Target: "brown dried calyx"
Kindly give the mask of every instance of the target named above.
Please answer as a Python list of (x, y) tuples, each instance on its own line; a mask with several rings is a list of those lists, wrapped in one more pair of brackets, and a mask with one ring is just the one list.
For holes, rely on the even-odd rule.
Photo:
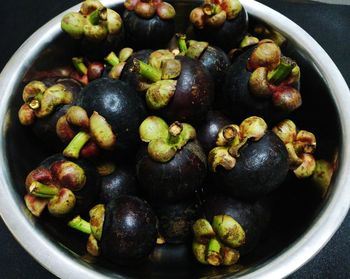
[(226, 20), (234, 20), (242, 10), (242, 6), (238, 0), (205, 0), (203, 5), (192, 10), (190, 16), (190, 20), (193, 25), (198, 29), (202, 29), (206, 26), (218, 27), (224, 24)]
[(49, 168), (39, 167), (30, 172), (26, 178), (25, 185), (28, 193), (24, 196), (25, 202), (27, 207), (34, 216), (39, 217), (47, 206), (50, 215), (58, 217), (64, 216), (73, 210), (76, 200), (74, 193), (82, 189), (86, 183), (86, 176), (84, 171), (80, 166), (73, 162), (66, 160), (61, 160), (53, 163)]
[(316, 168), (316, 161), (313, 155), (316, 149), (316, 138), (314, 134), (310, 132), (303, 130), (298, 130), (294, 122), (288, 119), (281, 122), (275, 126), (272, 130), (284, 143), (288, 152), (289, 158), (289, 164), (290, 168), (298, 178), (303, 178), (310, 177), (314, 172)]
[(293, 111), (301, 106), (302, 100), (300, 92), (295, 88), (295, 84), (300, 81), (300, 69), (296, 62), (287, 57), (282, 56), (279, 46), (271, 40), (261, 40), (253, 51), (247, 63), (247, 69), (252, 73), (249, 80), (249, 88), (251, 93), (255, 96), (261, 98), (271, 98), (274, 105), (284, 111)]
[(56, 124), (56, 133), (62, 142), (70, 142), (63, 152), (66, 157), (74, 158), (85, 157), (90, 157), (98, 155), (100, 149), (109, 150), (114, 149), (117, 138), (110, 125), (103, 116), (95, 112), (89, 117), (86, 111), (82, 108), (78, 106), (72, 106), (67, 110), (66, 114), (60, 117)]
[(252, 116), (244, 120), (239, 126), (234, 124), (228, 125), (224, 127), (220, 130), (218, 134), (216, 144), (218, 146), (211, 150), (208, 156), (208, 161), (212, 171), (216, 173), (216, 169), (219, 165), (223, 167), (227, 170), (233, 169), (236, 163), (236, 158), (239, 157), (239, 151), (244, 145), (248, 143), (248, 140), (258, 141), (264, 136), (267, 130), (267, 125), (265, 121), (261, 118), (256, 116)]
[(130, 11), (134, 11), (137, 15), (143, 18), (148, 19), (153, 17), (157, 15), (163, 20), (169, 20), (173, 19), (176, 15), (176, 12), (173, 6), (170, 4), (161, 0), (126, 0), (124, 3), (125, 8)]

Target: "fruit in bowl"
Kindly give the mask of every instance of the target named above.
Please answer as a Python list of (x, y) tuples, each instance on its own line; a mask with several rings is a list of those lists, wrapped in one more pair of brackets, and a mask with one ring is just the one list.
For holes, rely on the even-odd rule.
[[(337, 123), (337, 119), (336, 108), (328, 105), (332, 102), (325, 102), (331, 100), (326, 87), (323, 88), (325, 85), (316, 72), (307, 68), (308, 67), (302, 68), (308, 63), (299, 55), (295, 56), (297, 57), (292, 57), (300, 61), (300, 66), (303, 71), (301, 72), (307, 77), (313, 77), (318, 78), (319, 85), (323, 91), (321, 89), (320, 91), (324, 92), (321, 99), (324, 98), (323, 101), (315, 100), (307, 96), (305, 96), (304, 103), (300, 110), (293, 115), (292, 116), (296, 119), (295, 122), (301, 127), (309, 130), (313, 129), (312, 130), (319, 140), (317, 141), (319, 145), (317, 149), (316, 158), (318, 155), (323, 156), (327, 156), (327, 151), (328, 151), (328, 157), (325, 157), (331, 161), (334, 154), (334, 150), (328, 150), (326, 151), (327, 144), (321, 142), (329, 140), (333, 143), (333, 146), (340, 146), (338, 141), (339, 129), (336, 125), (332, 125), (333, 123)], [(31, 160), (34, 158), (38, 160), (43, 157), (44, 153), (49, 153), (48, 147), (43, 148), (43, 149), (30, 139), (29, 141), (23, 145), (23, 152), (21, 155), (23, 159), (26, 163), (24, 169), (20, 166), (16, 166), (10, 163), (10, 167), (14, 172), (22, 175), (17, 178), (20, 183), (22, 177), (28, 173), (29, 166), (34, 166), (35, 161)], [(260, 246), (260, 251), (258, 246), (254, 250), (253, 254), (248, 255), (244, 255), (239, 259), (239, 263), (245, 266), (248, 266), (255, 263), (254, 258), (259, 258), (263, 257), (267, 255), (272, 255), (275, 251), (279, 251), (285, 247), (285, 245), (290, 243), (300, 235), (296, 230), (295, 232), (291, 233), (289, 238), (279, 245), (273, 246), (267, 251), (261, 252), (263, 246)], [(53, 235), (68, 247), (73, 247), (70, 239), (62, 240), (64, 237), (62, 231), (67, 232), (67, 228), (63, 228), (59, 222), (55, 222), (55, 223), (51, 220), (42, 220), (41, 219), (34, 221), (41, 226), (46, 227), (46, 231), (50, 231)], [(200, 200), (206, 201), (208, 198), (208, 193), (210, 196), (210, 191), (216, 191), (219, 189), (211, 189), (216, 188), (217, 184), (214, 177), (210, 173), (206, 180), (204, 180), (200, 188), (198, 188), (194, 195), (198, 195)], [(265, 237), (261, 238), (265, 241), (260, 243), (262, 245), (266, 245), (266, 243), (271, 243), (272, 239), (279, 236), (287, 231), (287, 227), (282, 227), (279, 231), (273, 230), (278, 224), (274, 223), (276, 219), (274, 218), (272, 212), (271, 225), (267, 226), (266, 230), (267, 230)], [(139, 265), (140, 272), (146, 271), (149, 265), (160, 263), (163, 261), (166, 261), (167, 257), (171, 257), (172, 251), (177, 251), (177, 248), (171, 249), (173, 247), (170, 246), (166, 254), (162, 254), (163, 258), (160, 259), (156, 257), (156, 255), (152, 253), (150, 256), (149, 261), (146, 259), (145, 265)], [(272, 192), (273, 196), (270, 198), (270, 202), (274, 203), (274, 200), (282, 199), (290, 186), (290, 184), (297, 183), (294, 179), (292, 179), (287, 176), (286, 184), (282, 183), (276, 183), (279, 184), (278, 192)], [(329, 112), (330, 117), (321, 121), (323, 125), (319, 125), (318, 118), (316, 117), (322, 117), (319, 115), (315, 116), (310, 114), (308, 110), (312, 104), (316, 103), (325, 111)], [(192, 268), (195, 270), (195, 274), (199, 276), (207, 274), (213, 270), (194, 263), (194, 258), (192, 255), (190, 259), (186, 263), (186, 264), (190, 263)], [(221, 249), (219, 244), (222, 239), (215, 236), (212, 241), (208, 242), (212, 244), (209, 250), (212, 252), (210, 256), (221, 254)], [(11, 126), (8, 131), (9, 135), (13, 135), (14, 132), (19, 133), (21, 135), (32, 132), (25, 128), (18, 125), (18, 120), (14, 120), (15, 125), (17, 125), (15, 130)], [(121, 267), (117, 266), (112, 267), (109, 263), (108, 258), (106, 261), (102, 260), (97, 260), (99, 265), (107, 268), (107, 270), (112, 270), (115, 272), (123, 272)], [(20, 138), (26, 138), (19, 136), (11, 136), (12, 143), (9, 142), (9, 146), (8, 150), (9, 154), (15, 154), (14, 149), (10, 149), (16, 146), (22, 146), (18, 143)], [(254, 141), (246, 141), (243, 135), (241, 139), (242, 147), (241, 145), (242, 151), (246, 149), (249, 143)], [(300, 224), (300, 230), (302, 230), (310, 224), (312, 218), (308, 219), (305, 219), (303, 224)], [(297, 146), (297, 142), (296, 138), (291, 141), (286, 141), (285, 143), (293, 146), (293, 147)], [(213, 271), (217, 274), (224, 273), (228, 273), (231, 271), (229, 270), (222, 269), (218, 271)], [(307, 212), (312, 212), (316, 214), (318, 212), (316, 206), (313, 208), (309, 208)], [(75, 251), (80, 255), (82, 255), (84, 250), (79, 250), (81, 249), (74, 247)], [(169, 149), (172, 153), (174, 150), (175, 144), (171, 144)], [(269, 128), (272, 129), (275, 123), (268, 123)], [(99, 138), (96, 133), (92, 133), (92, 138)], [(224, 245), (221, 246), (225, 248), (223, 251), (232, 251)], [(175, 131), (180, 129), (181, 125), (175, 125)], [(239, 123), (240, 120), (234, 119), (231, 123)], [(311, 87), (311, 90), (308, 92), (313, 92), (317, 89)], [(310, 179), (305, 184), (310, 186), (311, 184)], [(211, 225), (215, 228), (216, 226), (212, 220), (208, 221), (213, 223)], [(134, 158), (131, 157), (129, 163), (133, 163)], [(146, 198), (147, 200), (147, 195), (144, 195), (141, 193), (142, 198)], [(171, 269), (175, 269), (175, 270), (179, 267), (174, 265)], [(51, 228), (55, 228), (57, 230), (55, 234)], [(330, 164), (330, 169), (331, 171), (334, 165)], [(115, 139), (118, 141), (118, 131)], [(32, 152), (39, 156), (37, 157), (30, 153)], [(21, 195), (21, 190), (19, 190), (17, 195)], [(47, 66), (48, 69), (56, 65)], [(70, 234), (74, 235), (74, 233), (69, 231), (68, 235)], [(102, 115), (106, 120), (108, 116)], [(157, 247), (154, 251), (155, 254), (158, 250)], [(330, 140), (326, 135), (331, 135)], [(159, 270), (165, 267), (159, 266)], [(127, 272), (133, 272), (129, 268)], [(219, 214), (230, 214), (223, 212)], [(288, 55), (288, 48), (285, 53)], [(315, 167), (312, 172), (318, 169)], [(220, 260), (218, 260), (217, 263), (221, 264)], [(291, 149), (285, 147), (287, 151)], [(240, 155), (240, 150), (238, 150), (238, 155)], [(327, 106), (324, 106), (324, 103), (327, 103)], [(107, 124), (103, 127), (109, 127)], [(230, 218), (239, 218), (233, 216)], [(221, 233), (217, 232), (215, 233), (219, 235)], [(216, 257), (213, 257), (215, 263)], [(83, 129), (89, 130), (89, 128), (85, 128)], [(184, 260), (188, 260), (184, 256)], [(225, 264), (228, 262), (224, 261), (223, 263)], [(119, 5), (118, 9), (122, 8)], [(310, 89), (310, 86), (305, 87)], [(176, 10), (176, 4), (174, 4), (175, 8)], [(238, 156), (237, 161), (240, 160)], [(289, 209), (284, 208), (285, 211)], [(168, 247), (170, 245), (164, 244)], [(163, 145), (168, 148), (169, 146)], [(296, 154), (300, 155), (297, 151)], [(303, 107), (307, 107), (304, 110)], [(319, 206), (322, 203), (318, 203)], [(310, 103), (310, 98), (312, 101)], [(239, 222), (239, 220), (234, 221)], [(258, 222), (260, 227), (260, 222)], [(244, 225), (241, 226), (244, 228)], [(16, 108), (18, 109), (18, 105)], [(315, 124), (314, 126), (311, 124)], [(207, 185), (211, 185), (210, 187)], [(92, 121), (91, 119), (88, 120)], [(117, 147), (116, 150), (117, 153)]]

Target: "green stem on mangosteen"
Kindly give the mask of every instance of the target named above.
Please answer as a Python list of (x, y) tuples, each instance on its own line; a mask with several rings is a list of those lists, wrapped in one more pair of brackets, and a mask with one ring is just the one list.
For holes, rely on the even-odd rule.
[(288, 77), (292, 71), (293, 67), (293, 66), (288, 63), (281, 61), (281, 62), (277, 68), (272, 71), (268, 74), (268, 78), (269, 82), (274, 83), (272, 84), (278, 85)]
[(38, 181), (33, 181), (30, 186), (29, 189), (29, 193), (34, 196), (44, 198), (53, 198), (59, 191), (59, 189), (53, 186), (49, 186), (42, 183)]
[(111, 66), (115, 66), (120, 63), (120, 61), (116, 54), (113, 51), (109, 53), (107, 57), (105, 57), (105, 61), (111, 65)]
[(83, 219), (79, 216), (79, 215), (75, 217), (75, 218), (68, 222), (68, 226), (83, 233), (87, 234), (91, 234), (91, 228), (90, 223)]
[(88, 70), (84, 63), (83, 58), (79, 57), (73, 57), (72, 60), (73, 65), (78, 72), (83, 75), (86, 75), (88, 72)]
[(162, 76), (162, 72), (159, 70), (139, 60), (135, 59), (134, 58), (133, 64), (134, 62), (135, 71), (139, 73), (139, 74), (153, 82), (155, 82), (160, 81)]
[(183, 125), (179, 122), (177, 121), (172, 124), (171, 125), (168, 130), (169, 134), (168, 135), (168, 143), (171, 144), (177, 144), (180, 139), (179, 135), (180, 135), (183, 129)]
[(64, 150), (63, 153), (64, 156), (72, 158), (79, 158), (79, 155), (81, 150), (85, 144), (89, 141), (90, 137), (90, 135), (85, 132), (81, 131), (76, 135), (75, 136)]
[(97, 25), (99, 24), (100, 16), (100, 11), (101, 10), (97, 9), (96, 10), (89, 14), (88, 17), (87, 16), (89, 22), (93, 25)]
[(186, 40), (186, 36), (187, 35), (178, 33), (177, 35), (178, 39), (178, 46), (181, 53), (186, 53), (188, 49), (187, 46)]
[(213, 238), (211, 238), (207, 246), (207, 253), (206, 257), (207, 261), (210, 265), (217, 266), (219, 266), (221, 263), (222, 259), (220, 254), (221, 246), (220, 242), (217, 239)]

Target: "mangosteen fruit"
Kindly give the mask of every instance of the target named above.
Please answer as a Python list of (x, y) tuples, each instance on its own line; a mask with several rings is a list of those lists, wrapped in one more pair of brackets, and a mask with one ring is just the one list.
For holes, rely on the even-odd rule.
[(126, 35), (126, 43), (137, 50), (150, 48), (151, 49), (156, 49), (165, 47), (175, 32), (175, 19), (176, 13), (174, 7), (168, 3), (161, 0), (151, 0), (149, 1), (136, 0), (132, 1), (124, 1), (125, 10), (123, 16)]
[[(211, 238), (216, 238), (224, 245), (226, 245), (238, 251), (240, 255), (245, 255), (253, 251), (259, 242), (259, 241), (264, 230), (268, 227), (270, 220), (270, 206), (268, 203), (256, 201), (244, 201), (220, 194), (218, 194), (208, 198), (202, 205), (202, 219), (193, 226), (195, 241), (206, 245)], [(198, 224), (211, 224), (212, 229), (201, 226)], [(209, 229), (207, 231), (203, 230), (203, 228)]]
[(156, 245), (157, 233), (157, 220), (155, 215), (148, 203), (136, 197), (124, 195), (117, 198), (104, 205), (100, 203), (90, 210), (90, 222), (85, 221), (79, 215), (68, 223), (69, 226), (90, 235), (87, 244), (87, 249), (88, 253), (94, 256), (101, 256), (116, 264), (125, 265), (131, 265), (138, 264), (146, 259), (151, 253)]
[(227, 112), (233, 117), (240, 119), (247, 118), (248, 114), (262, 117), (270, 122), (280, 121), (287, 115), (301, 106), (302, 100), (299, 90), (300, 81), (300, 69), (296, 62), (289, 58), (282, 55), (279, 47), (272, 40), (262, 40), (257, 45), (248, 48), (234, 60), (227, 72), (225, 82), (223, 89), (223, 95), (225, 100)]
[(148, 146), (142, 146), (138, 153), (136, 163), (136, 174), (141, 187), (149, 201), (155, 204), (171, 202), (175, 203), (193, 198), (205, 179), (207, 171), (207, 167), (206, 158), (201, 147), (197, 141), (195, 141), (196, 135), (195, 129), (190, 124), (176, 122), (169, 127), (165, 121), (158, 117), (154, 116), (150, 116), (143, 121), (140, 127), (140, 136), (142, 141), (148, 143)]
[(158, 218), (158, 231), (160, 235), (165, 241), (165, 243), (169, 243), (174, 244), (184, 243), (189, 240), (192, 234), (192, 226), (198, 217), (198, 209), (199, 207), (196, 201), (192, 200), (187, 201), (179, 202), (172, 204), (162, 204), (154, 207), (156, 214)]
[(220, 185), (222, 191), (234, 197), (245, 198), (259, 197), (265, 195), (278, 187), (285, 179), (289, 169), (287, 149), (281, 140), (271, 131), (267, 130), (267, 125), (263, 119), (255, 116), (246, 119), (239, 125), (229, 125), (222, 128), (218, 134), (216, 144), (218, 146), (211, 150), (208, 156), (208, 161), (217, 185)]
[(18, 112), (19, 121), (22, 125), (30, 127), (38, 139), (44, 143), (49, 143), (51, 148), (53, 147), (56, 152), (63, 147), (62, 142), (57, 138), (56, 131), (56, 124), (59, 118), (64, 115), (70, 106), (78, 102), (81, 95), (82, 85), (74, 79), (68, 78), (46, 78), (41, 81), (35, 80), (28, 83), (23, 89), (22, 98), (24, 103), (20, 108)]
[(212, 0), (208, 0), (202, 5), (192, 10), (190, 15), (191, 29), (196, 40), (206, 41), (215, 46), (219, 47), (225, 51), (229, 51), (230, 49), (238, 47), (239, 44), (248, 30), (248, 16), (244, 8), (238, 0), (226, 0), (222, 1)]
[(89, 162), (83, 159), (75, 160), (71, 160), (66, 158), (60, 154), (55, 154), (42, 161), (37, 168), (33, 170), (27, 175), (25, 183), (28, 194), (25, 197), (27, 207), (33, 215), (39, 217), (46, 207), (51, 215), (65, 218), (84, 211), (91, 207), (95, 202), (100, 191), (100, 180), (96, 168)]
[[(61, 131), (63, 136), (70, 130), (72, 125), (81, 129), (70, 142), (64, 151), (64, 155), (68, 157), (78, 158), (85, 147), (86, 149), (90, 147), (85, 145), (90, 143), (93, 149), (112, 151), (118, 156), (125, 158), (131, 158), (136, 151), (138, 144), (138, 127), (146, 115), (146, 110), (143, 101), (136, 91), (123, 81), (106, 78), (101, 78), (88, 84), (82, 91), (82, 95), (79, 101), (79, 106), (72, 108), (66, 116), (67, 120), (72, 119), (71, 123), (63, 123)], [(88, 149), (85, 153), (89, 153)]]
[(202, 124), (198, 127), (197, 132), (197, 138), (206, 153), (207, 153), (216, 146), (217, 135), (222, 128), (230, 124), (231, 120), (225, 115), (221, 112), (219, 111), (209, 111), (205, 119)]
[(64, 16), (61, 21), (61, 29), (72, 38), (80, 41), (80, 50), (84, 57), (94, 60), (103, 59), (108, 53), (114, 49), (119, 49), (124, 40), (124, 32), (122, 19), (118, 13), (111, 9), (104, 7), (100, 1), (96, 0), (90, 0), (82, 2), (79, 12), (70, 12), (65, 15)]
[(183, 56), (177, 56), (168, 50), (157, 50), (150, 54), (147, 64), (139, 60), (134, 59), (134, 67), (133, 71), (139, 73), (148, 80), (148, 87), (144, 83), (142, 87), (146, 89), (146, 93), (145, 97), (148, 108), (159, 113), (164, 118), (170, 121), (187, 121), (193, 123), (201, 121), (209, 109), (214, 99), (214, 87), (212, 79), (209, 73), (199, 61)]
[(176, 34), (177, 42), (177, 48), (171, 51), (176, 51), (183, 55), (199, 61), (208, 71), (210, 73), (215, 84), (215, 89), (217, 94), (220, 93), (222, 86), (224, 82), (226, 72), (230, 66), (231, 62), (227, 54), (223, 50), (218, 47), (209, 45), (209, 42), (190, 40), (186, 41), (186, 35), (180, 33)]
[(114, 199), (122, 195), (127, 195), (136, 196), (138, 193), (138, 187), (136, 175), (134, 168), (127, 166), (116, 166), (116, 169), (112, 173), (102, 177), (101, 180), (101, 184), (100, 201), (105, 204)]

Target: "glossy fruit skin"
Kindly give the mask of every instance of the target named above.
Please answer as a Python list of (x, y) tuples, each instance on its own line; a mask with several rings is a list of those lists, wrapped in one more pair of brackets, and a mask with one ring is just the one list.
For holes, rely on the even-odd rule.
[(250, 142), (239, 150), (239, 155), (235, 166), (232, 170), (227, 171), (222, 168), (217, 169), (216, 177), (219, 185), (221, 186), (222, 191), (234, 197), (245, 198), (254, 198), (262, 196), (276, 189), (285, 179), (289, 169), (288, 160), (288, 154), (284, 144), (273, 132), (269, 131), (257, 142)]
[(123, 195), (129, 195), (136, 196), (138, 193), (138, 188), (135, 170), (133, 168), (126, 166), (117, 166), (116, 170), (112, 174), (105, 176), (101, 178), (101, 184), (100, 201), (103, 203), (107, 203)]
[(67, 78), (48, 78), (41, 81), (48, 87), (49, 87), (57, 83), (63, 84), (67, 89), (73, 93), (73, 102), (69, 105), (63, 105), (59, 106), (55, 109), (53, 113), (44, 118), (37, 118), (32, 127), (33, 131), (37, 138), (49, 146), (49, 148), (57, 152), (62, 149), (64, 145), (58, 137), (56, 133), (56, 124), (59, 118), (65, 114), (70, 106), (77, 104), (81, 97), (82, 85), (77, 81), (73, 79)]
[(139, 183), (148, 200), (153, 203), (165, 203), (170, 202), (174, 203), (193, 198), (196, 192), (202, 185), (207, 173), (207, 168), (206, 157), (200, 145), (196, 142), (189, 142), (169, 161), (165, 163), (155, 162), (148, 154), (147, 147), (143, 146), (140, 150), (137, 156), (136, 172)]
[(269, 226), (270, 219), (265, 217), (269, 214), (269, 209), (267, 205), (258, 201), (252, 201), (252, 202), (240, 200), (220, 194), (211, 196), (205, 201), (202, 207), (202, 214), (210, 223), (215, 215), (228, 215), (235, 219), (242, 227), (246, 234), (246, 240), (244, 245), (238, 248), (241, 254), (247, 254), (253, 250), (259, 242), (262, 232)]
[(194, 200), (190, 200), (173, 204), (165, 204), (155, 207), (155, 211), (157, 215), (158, 219), (158, 229), (161, 236), (165, 239), (166, 243), (170, 243), (175, 244), (184, 243), (189, 240), (192, 234), (192, 226), (196, 220), (198, 216), (198, 206)]
[(126, 37), (126, 45), (136, 50), (145, 49), (149, 48), (152, 49), (156, 49), (165, 48), (167, 44), (170, 40), (175, 32), (175, 20), (164, 20), (160, 19), (158, 15), (156, 15), (149, 19), (142, 18), (132, 11), (125, 10), (123, 17), (123, 22), (125, 27)]
[(56, 162), (63, 161), (70, 161), (75, 163), (83, 169), (86, 177), (86, 183), (82, 189), (78, 191), (74, 191), (74, 195), (76, 196), (76, 204), (72, 212), (67, 217), (71, 216), (75, 216), (75, 215), (90, 209), (94, 206), (98, 198), (101, 188), (101, 181), (96, 169), (94, 165), (90, 161), (83, 159), (77, 159), (77, 160), (69, 158), (65, 158), (62, 154), (56, 154), (47, 158), (39, 164), (39, 168), (40, 167), (48, 168)]
[(215, 147), (216, 147), (216, 141), (218, 133), (220, 129), (227, 125), (231, 124), (232, 122), (226, 115), (219, 111), (209, 111), (205, 119), (202, 124), (198, 127), (197, 132), (197, 138), (201, 144), (201, 145), (206, 153), (210, 153), (208, 152)]
[[(221, 49), (217, 47), (213, 46), (208, 46), (208, 48), (204, 51), (199, 60), (208, 71), (210, 73), (215, 84), (215, 88), (216, 94), (220, 95), (221, 88), (224, 82), (226, 72), (231, 64), (230, 60), (226, 53)], [(217, 96), (215, 97), (221, 97)]]
[(141, 50), (134, 53), (133, 54), (127, 61), (123, 69), (120, 79), (128, 83), (129, 85), (137, 90), (139, 82), (144, 80), (144, 78), (139, 74), (132, 71), (134, 60), (135, 59), (139, 60), (145, 63), (148, 63), (149, 57), (150, 55), (153, 51), (149, 49), (144, 49), (146, 50)]
[(202, 29), (198, 29), (193, 26), (193, 31), (196, 39), (209, 42), (211, 45), (219, 47), (227, 52), (233, 48), (238, 47), (248, 29), (248, 16), (243, 6), (241, 11), (235, 19), (231, 20), (226, 20), (222, 26), (218, 27), (214, 27), (206, 26)]
[[(249, 85), (249, 80), (252, 73), (247, 70), (247, 62), (255, 47), (250, 47), (235, 59), (227, 71), (223, 89), (223, 94), (226, 104), (225, 108), (232, 118), (241, 120), (252, 115), (260, 116), (271, 125), (275, 122), (287, 117), (288, 113), (276, 108), (273, 104), (271, 98), (262, 98), (256, 97), (250, 92)], [(300, 84), (299, 82), (294, 86), (299, 90)]]
[(87, 112), (89, 116), (95, 111), (105, 118), (110, 125), (117, 138), (115, 150), (122, 154), (132, 156), (136, 152), (139, 141), (138, 130), (139, 126), (146, 116), (146, 111), (144, 103), (139, 94), (126, 83), (119, 80), (113, 80), (106, 78), (101, 78), (90, 83), (83, 89), (80, 104)]
[(201, 122), (212, 105), (214, 98), (214, 83), (209, 73), (199, 61), (183, 56), (177, 56), (176, 59), (180, 61), (182, 71), (177, 81), (176, 90), (174, 95), (168, 105), (159, 112), (168, 122), (172, 122), (176, 121), (194, 123)]
[(153, 250), (156, 244), (157, 234), (156, 221), (156, 217), (152, 209), (148, 203), (136, 197), (130, 196), (121, 196), (108, 203), (105, 207), (105, 216), (101, 241), (101, 251), (103, 256), (112, 262), (123, 265), (128, 265), (137, 264), (146, 258)]

